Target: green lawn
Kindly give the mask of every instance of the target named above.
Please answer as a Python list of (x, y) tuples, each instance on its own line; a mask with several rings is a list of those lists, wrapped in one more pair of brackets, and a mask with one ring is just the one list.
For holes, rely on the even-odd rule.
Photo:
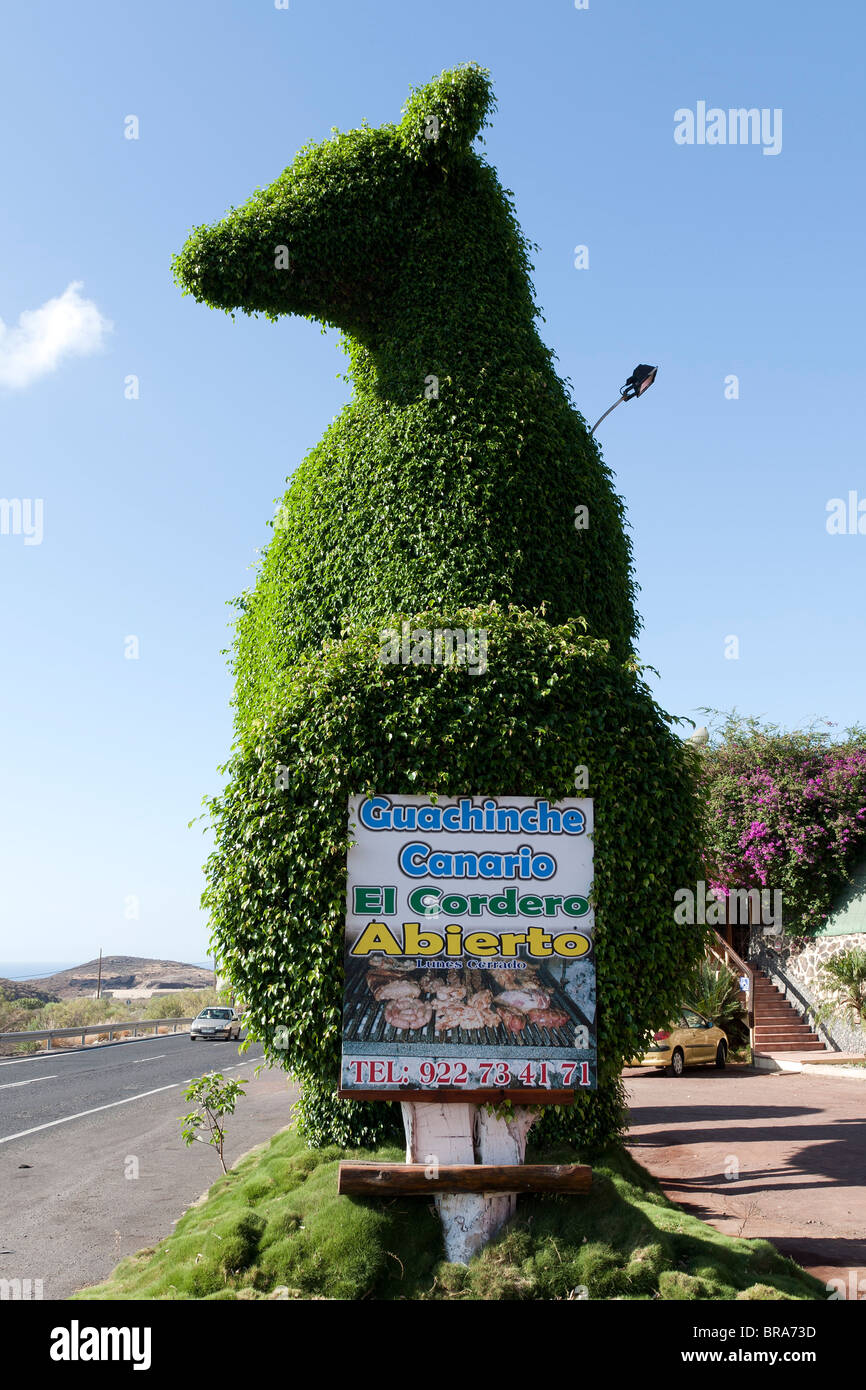
[[(403, 1161), (397, 1148), (344, 1154), (334, 1147), (310, 1152), (292, 1131), (284, 1131), (246, 1157), (179, 1221), (173, 1233), (157, 1245), (124, 1260), (105, 1283), (79, 1292), (78, 1299), (492, 1299), (564, 1299), (579, 1297), (581, 1285), (591, 1299), (825, 1299), (825, 1288), (765, 1241), (725, 1237), (667, 1200), (652, 1177), (618, 1147), (596, 1159), (590, 1196), (521, 1197), (515, 1222), (466, 1268), (444, 1262), (437, 1219), (427, 1199), (358, 1200), (337, 1196), (337, 1165), (340, 1157)], [(552, 1162), (580, 1161), (574, 1149), (527, 1156)]]

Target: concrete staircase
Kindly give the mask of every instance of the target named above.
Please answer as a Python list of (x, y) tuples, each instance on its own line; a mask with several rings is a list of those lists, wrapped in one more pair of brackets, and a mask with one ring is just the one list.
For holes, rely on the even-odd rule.
[(754, 972), (754, 999), (753, 1003), (755, 1024), (754, 1051), (761, 1053), (798, 1052), (825, 1052), (830, 1051), (818, 1036), (787, 1001), (782, 993), (767, 975), (755, 967)]

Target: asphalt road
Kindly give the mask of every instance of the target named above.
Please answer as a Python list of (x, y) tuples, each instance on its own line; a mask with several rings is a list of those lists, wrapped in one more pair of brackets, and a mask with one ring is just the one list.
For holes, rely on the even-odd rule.
[(189, 1108), (182, 1093), (191, 1078), (213, 1069), (250, 1082), (233, 1118), (227, 1122), (226, 1161), (230, 1166), (239, 1156), (288, 1124), (296, 1092), (282, 1071), (253, 1072), (261, 1060), (261, 1049), (253, 1046), (241, 1061), (235, 1042), (190, 1042), (187, 1035), (168, 1035), (145, 1040), (0, 1062), (0, 1278), (41, 1280), (44, 1299), (64, 1299), (77, 1288), (103, 1280), (122, 1256), (155, 1243), (221, 1173), (215, 1151), (200, 1143), (187, 1148), (180, 1136), (179, 1117)]

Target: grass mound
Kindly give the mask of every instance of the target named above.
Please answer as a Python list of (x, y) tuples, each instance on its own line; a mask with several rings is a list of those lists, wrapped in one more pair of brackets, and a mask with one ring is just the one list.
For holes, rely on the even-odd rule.
[[(124, 1260), (105, 1283), (78, 1292), (77, 1300), (243, 1299), (528, 1300), (589, 1299), (824, 1299), (825, 1288), (767, 1242), (727, 1238), (667, 1200), (652, 1177), (617, 1146), (596, 1158), (591, 1195), (521, 1197), (516, 1220), (467, 1267), (444, 1262), (439, 1224), (431, 1202), (424, 1199), (358, 1200), (337, 1196), (337, 1166), (341, 1157), (401, 1162), (403, 1155), (397, 1148), (345, 1153), (335, 1147), (310, 1151), (294, 1132), (284, 1131), (246, 1157), (179, 1221), (174, 1232), (156, 1246)], [(580, 1158), (572, 1148), (544, 1153), (545, 1162), (575, 1162)]]

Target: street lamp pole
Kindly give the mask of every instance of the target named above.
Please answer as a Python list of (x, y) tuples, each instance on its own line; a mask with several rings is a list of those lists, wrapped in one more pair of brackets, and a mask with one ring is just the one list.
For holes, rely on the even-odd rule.
[(590, 433), (594, 435), (595, 431), (605, 418), (621, 403), (641, 396), (652, 384), (657, 376), (658, 367), (646, 364), (639, 364), (620, 390), (620, 397), (606, 410), (593, 427)]

